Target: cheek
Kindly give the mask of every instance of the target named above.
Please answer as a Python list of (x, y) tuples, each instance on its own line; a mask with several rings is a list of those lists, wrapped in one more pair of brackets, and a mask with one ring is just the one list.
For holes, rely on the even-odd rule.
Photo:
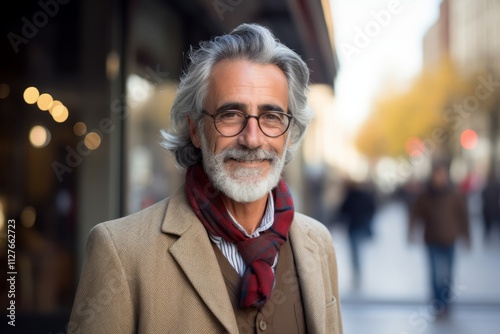
[(230, 137), (232, 138), (224, 137), (219, 135), (214, 137), (214, 140), (212, 148), (214, 153), (218, 153), (229, 147), (237, 147), (237, 143), (235, 139), (236, 138)]
[(210, 153), (218, 153), (225, 149), (225, 148), (230, 147), (235, 145), (235, 139), (231, 137), (231, 138), (221, 136), (216, 130), (208, 126), (207, 125), (205, 132), (205, 136), (207, 143), (208, 149)]

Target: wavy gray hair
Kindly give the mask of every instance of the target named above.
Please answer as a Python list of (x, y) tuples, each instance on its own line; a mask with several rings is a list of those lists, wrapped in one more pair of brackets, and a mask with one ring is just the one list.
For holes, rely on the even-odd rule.
[(201, 151), (192, 144), (187, 121), (187, 116), (199, 124), (202, 117), (203, 104), (208, 90), (209, 77), (213, 68), (218, 62), (228, 59), (244, 59), (261, 64), (273, 64), (279, 67), (285, 75), (288, 83), (289, 109), (294, 116), (294, 120), (290, 129), (290, 143), (286, 153), (286, 162), (290, 161), (294, 152), (298, 147), (313, 116), (312, 112), (307, 103), (307, 95), (309, 88), (309, 69), (299, 55), (283, 44), (279, 42), (267, 28), (256, 24), (242, 24), (228, 34), (216, 37), (208, 41), (201, 42), (198, 49), (191, 48), (189, 55), (190, 63), (186, 71), (181, 78), (179, 86), (171, 111), (171, 120), (169, 129), (160, 131), (163, 138), (161, 145), (174, 154), (178, 165), (183, 168), (187, 168), (201, 161), (202, 157)]

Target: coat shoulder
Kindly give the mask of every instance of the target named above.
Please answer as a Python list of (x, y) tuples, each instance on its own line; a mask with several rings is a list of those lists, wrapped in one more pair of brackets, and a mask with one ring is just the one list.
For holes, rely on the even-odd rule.
[(328, 228), (324, 224), (317, 220), (311, 217), (301, 213), (296, 212), (294, 216), (294, 224), (296, 224), (296, 228), (301, 230), (302, 233), (306, 233), (310, 236), (314, 238), (321, 239), (325, 240), (326, 239), (330, 241), (332, 239), (331, 234)]
[(152, 227), (151, 225), (156, 226), (160, 231), (160, 225), (165, 215), (170, 198), (166, 198), (148, 207), (143, 209), (135, 213), (119, 218), (97, 224), (94, 228), (106, 228), (111, 232), (119, 233), (128, 231), (132, 232), (138, 230), (143, 230)]
[(329, 232), (328, 228), (324, 224), (317, 220), (311, 217), (301, 213), (297, 212), (295, 212), (294, 217), (294, 222), (295, 222), (307, 228), (309, 228), (320, 233), (325, 233), (325, 232), (329, 233)]
[(103, 222), (96, 225), (92, 228), (89, 234), (88, 242), (111, 242), (117, 250), (127, 253), (132, 249), (136, 249), (141, 248), (141, 245), (150, 244), (157, 239), (161, 232), (161, 227), (171, 198), (166, 198), (148, 207), (135, 213), (119, 218)]

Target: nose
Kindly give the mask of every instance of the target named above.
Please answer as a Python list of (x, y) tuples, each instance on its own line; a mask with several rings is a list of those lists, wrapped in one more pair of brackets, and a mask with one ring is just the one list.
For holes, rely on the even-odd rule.
[(254, 149), (258, 148), (262, 146), (265, 140), (265, 135), (260, 129), (258, 123), (258, 119), (255, 117), (250, 117), (247, 122), (246, 126), (243, 130), (238, 136), (238, 144), (243, 146), (249, 149)]

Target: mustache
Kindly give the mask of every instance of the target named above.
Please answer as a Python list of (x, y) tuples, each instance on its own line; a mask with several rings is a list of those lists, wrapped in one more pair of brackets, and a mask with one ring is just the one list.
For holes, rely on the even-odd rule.
[(231, 148), (227, 148), (220, 153), (220, 157), (225, 161), (231, 159), (239, 161), (264, 160), (274, 161), (279, 158), (277, 152), (271, 151), (267, 151), (263, 149), (251, 149)]

